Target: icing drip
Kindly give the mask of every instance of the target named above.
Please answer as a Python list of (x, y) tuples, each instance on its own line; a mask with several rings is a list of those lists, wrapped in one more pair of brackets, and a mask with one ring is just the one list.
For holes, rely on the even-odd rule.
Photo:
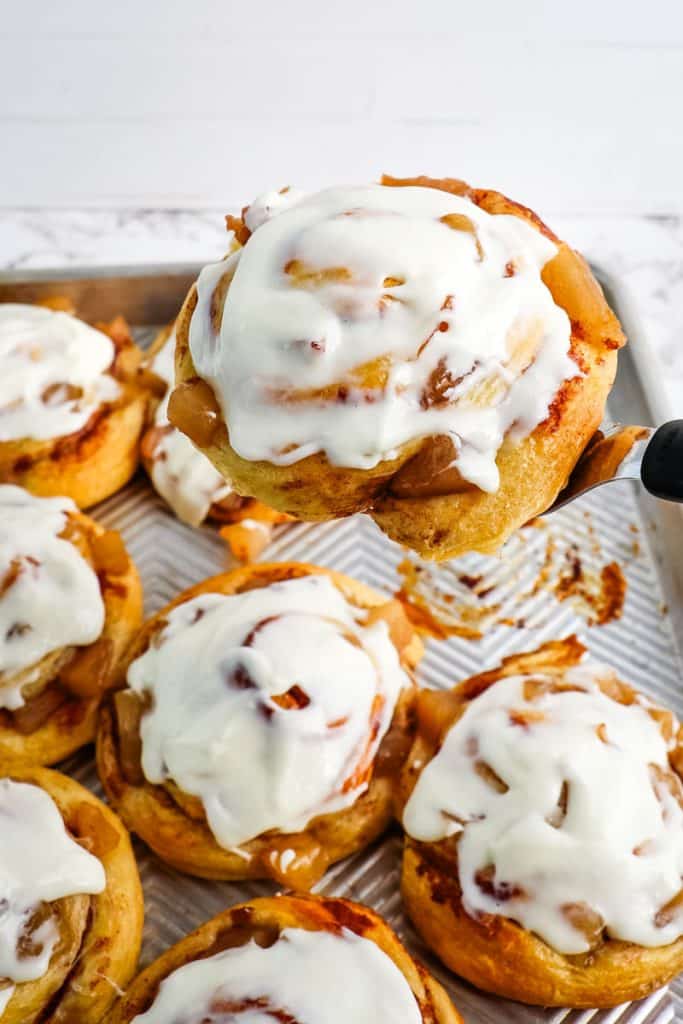
[(458, 874), (465, 908), (471, 914), (499, 914), (514, 919), (562, 953), (575, 954), (590, 950), (604, 928), (610, 937), (650, 947), (666, 945), (683, 934), (683, 912), (666, 905), (680, 893), (683, 870), (683, 787), (668, 765), (668, 747), (644, 697), (627, 706), (605, 696), (595, 680), (612, 677), (608, 669), (588, 663), (566, 671), (560, 682), (542, 676), (502, 678), (469, 704), (419, 778), (403, 814), (406, 831), (417, 840), (431, 842), (457, 835)]
[(339, 935), (287, 927), (273, 945), (264, 949), (253, 942), (180, 967), (164, 980), (150, 1009), (134, 1018), (133, 1024), (165, 1024), (172, 1020), (182, 1024), (200, 1024), (226, 1012), (228, 1019), (249, 1024), (273, 1024), (274, 1019), (293, 1024), (310, 1024), (317, 1020), (332, 1024), (420, 1024), (423, 1016), (408, 983), (394, 962), (373, 942), (343, 928)]
[[(508, 430), (522, 438), (544, 419), (563, 381), (580, 373), (570, 354), (570, 323), (541, 280), (540, 270), (557, 252), (554, 243), (516, 216), (488, 214), (466, 199), (433, 189), (371, 186), (332, 189), (300, 199), (264, 222), (259, 204), (249, 223), (257, 228), (244, 247), (203, 271), (198, 282), (198, 304), (190, 325), (190, 349), (198, 373), (211, 384), (222, 407), (233, 449), (243, 458), (287, 465), (321, 451), (336, 465), (367, 469), (395, 456), (403, 444), (433, 434), (451, 438), (460, 475), (484, 490), (495, 491), (499, 484), (496, 455)], [(220, 334), (213, 333), (210, 312), (216, 282), (230, 269), (235, 272), (224, 304)]]
[[(19, 955), (19, 944), (29, 922), (41, 903), (50, 903), (68, 896), (101, 893), (105, 886), (105, 873), (100, 861), (80, 846), (67, 832), (56, 804), (46, 792), (36, 786), (5, 779), (0, 780), (0, 978), (20, 983), (39, 979), (47, 971), (52, 952), (59, 937), (54, 919), (50, 917), (31, 933), (33, 953)], [(1, 1003), (6, 991), (0, 989), (0, 1015), (4, 1007)]]
[(15, 990), (15, 986), (9, 985), (0, 989), (0, 1016), (1, 1018)]
[(22, 670), (37, 664), (46, 654), (68, 646), (89, 644), (98, 639), (104, 624), (104, 606), (96, 574), (75, 546), (59, 536), (67, 524), (67, 513), (76, 511), (76, 506), (67, 498), (39, 498), (18, 487), (0, 484), (0, 708), (16, 709), (24, 703), (20, 688), (31, 679), (23, 678), (19, 684), (13, 677)]
[(115, 355), (113, 343), (106, 335), (68, 314), (37, 306), (3, 303), (0, 307), (0, 359), (4, 368), (0, 383), (0, 442), (21, 439), (47, 440), (74, 433), (82, 428), (101, 404), (115, 400), (121, 391), (115, 379), (107, 374)]
[(128, 670), (128, 684), (135, 692), (152, 694), (152, 709), (141, 719), (142, 767), (148, 781), (158, 784), (172, 778), (183, 791), (200, 798), (217, 842), (225, 848), (237, 846), (268, 830), (299, 831), (314, 817), (352, 805), (367, 787), (369, 773), (358, 769), (372, 760), (390, 724), (399, 692), (408, 682), (384, 621), (362, 626), (363, 614), (354, 609), (326, 576), (313, 575), (230, 596), (208, 592), (171, 610), (165, 628)]
[(206, 518), (213, 503), (218, 502), (232, 493), (232, 488), (217, 472), (207, 458), (196, 449), (186, 436), (170, 425), (167, 415), (169, 393), (174, 381), (175, 329), (152, 363), (152, 370), (169, 385), (169, 389), (157, 409), (154, 424), (164, 431), (152, 455), (151, 476), (155, 487), (180, 519), (194, 526), (200, 525)]

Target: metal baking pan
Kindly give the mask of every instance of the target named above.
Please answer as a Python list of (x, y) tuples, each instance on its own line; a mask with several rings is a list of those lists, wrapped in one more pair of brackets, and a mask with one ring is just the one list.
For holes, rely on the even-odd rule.
[[(631, 483), (623, 482), (600, 489), (522, 531), (496, 557), (470, 555), (439, 567), (418, 565), (419, 588), (446, 614), (447, 640), (430, 641), (418, 677), (423, 685), (445, 687), (498, 662), (503, 656), (576, 631), (596, 657), (612, 663), (630, 681), (683, 716), (683, 509), (658, 502)], [(447, 987), (468, 1024), (490, 1024), (504, 1020), (516, 1024), (660, 1024), (683, 1017), (683, 978), (644, 1001), (605, 1011), (541, 1010), (483, 995), (442, 968), (424, 948), (402, 912), (398, 883), (401, 843), (398, 829), (370, 849), (332, 868), (317, 890), (353, 898), (377, 908)], [(121, 531), (144, 580), (146, 613), (151, 614), (182, 589), (231, 565), (225, 546), (211, 527), (192, 529), (175, 520), (141, 473), (123, 490), (92, 511), (100, 521)], [(32, 301), (58, 294), (70, 297), (84, 319), (108, 319), (121, 312), (134, 325), (141, 344), (149, 343), (155, 326), (172, 319), (199, 267), (186, 265), (0, 274), (0, 301)], [(298, 524), (278, 530), (263, 560), (298, 559), (328, 565), (392, 594), (405, 584), (404, 551), (384, 537), (369, 518), (357, 516), (330, 524)], [(165, 866), (140, 843), (135, 844), (147, 903), (142, 966), (203, 921), (235, 902), (275, 891), (272, 883), (217, 883), (187, 878)], [(650, 425), (675, 414), (660, 404), (656, 360), (648, 347), (630, 299), (619, 284), (595, 268), (631, 342), (621, 355), (617, 381), (609, 404), (608, 419)], [(602, 625), (596, 599), (605, 565), (617, 565), (628, 584), (623, 609), (613, 608)], [(90, 749), (69, 760), (64, 769), (101, 796)], [(577, 589), (561, 584), (578, 572), (584, 584)]]

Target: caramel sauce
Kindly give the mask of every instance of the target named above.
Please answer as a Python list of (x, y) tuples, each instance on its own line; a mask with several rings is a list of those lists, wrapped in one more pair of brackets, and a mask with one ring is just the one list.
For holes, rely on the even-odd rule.
[(218, 997), (212, 1000), (209, 1007), (209, 1011), (211, 1015), (210, 1020), (216, 1024), (229, 1024), (239, 1015), (252, 1011), (258, 1011), (258, 1017), (266, 1016), (278, 1024), (300, 1024), (297, 1018), (285, 1010), (274, 1005), (268, 997), (260, 996), (256, 997), (234, 1000)]
[(62, 688), (55, 682), (51, 682), (44, 690), (35, 696), (26, 700), (23, 706), (9, 713), (13, 727), (23, 735), (30, 735), (34, 733), (49, 720), (54, 713), (68, 700), (68, 696)]
[(509, 713), (508, 717), (511, 724), (526, 729), (534, 724), (542, 722), (546, 719), (545, 714), (541, 711), (530, 709), (512, 709)]
[(397, 720), (399, 716), (395, 716), (394, 722), (384, 737), (381, 743), (375, 759), (374, 770), (375, 777), (395, 778), (402, 767), (406, 763), (412, 744), (414, 736), (414, 715), (410, 714), (405, 721)]
[(298, 259), (291, 259), (284, 267), (284, 272), (290, 279), (290, 283), (296, 287), (318, 287), (332, 283), (346, 283), (352, 280), (351, 271), (345, 267), (338, 267), (316, 268), (308, 266)]
[(577, 547), (571, 546), (565, 553), (565, 566), (561, 571), (554, 587), (554, 593), (558, 601), (562, 602), (570, 598), (576, 598), (587, 609), (589, 617), (598, 625), (603, 625), (621, 617), (626, 596), (627, 584), (623, 571), (616, 561), (603, 566), (597, 575), (584, 567)]
[(482, 261), (484, 257), (484, 253), (476, 227), (471, 219), (464, 214), (454, 213), (450, 213), (439, 218), (440, 222), (452, 229), (461, 231), (472, 235), (476, 248), (478, 260)]
[(145, 781), (142, 765), (142, 743), (140, 733), (141, 720), (145, 710), (145, 706), (143, 702), (134, 691), (126, 689), (115, 692), (113, 701), (118, 733), (118, 742), (121, 771), (125, 779), (130, 785), (137, 786), (143, 785)]
[(523, 687), (523, 693), (525, 701), (532, 701), (544, 695), (571, 692), (584, 692), (582, 687), (564, 681), (560, 679), (544, 679), (530, 678), (524, 680)]
[(491, 788), (500, 794), (508, 793), (509, 787), (491, 767), (488, 763), (478, 760), (473, 763), (473, 771)]
[(453, 596), (440, 590), (428, 572), (407, 557), (396, 567), (403, 583), (394, 596), (403, 604), (407, 617), (418, 631), (438, 639), (446, 639), (450, 636), (457, 636), (469, 639), (479, 639), (484, 635), (478, 625), (495, 616), (499, 609), (500, 605), (454, 603)]
[(383, 173), (380, 183), (385, 186), (394, 187), (410, 187), (414, 186), (438, 189), (454, 195), (471, 198), (473, 194), (471, 187), (462, 179), (446, 178), (433, 178), (422, 175), (405, 178), (400, 178), (389, 175)]
[[(321, 388), (285, 388), (271, 389), (269, 393), (272, 400), (287, 403), (312, 403), (343, 404), (351, 400), (353, 391), (365, 401), (371, 401), (386, 387), (392, 363), (390, 356), (381, 356), (352, 368), (344, 379)], [(311, 342), (311, 347), (317, 343)]]
[[(321, 843), (309, 833), (305, 831), (297, 834), (275, 835), (267, 839), (267, 848), (261, 853), (261, 859), (264, 869), (273, 880), (285, 887), (295, 890), (308, 891), (323, 875), (328, 865), (327, 855)], [(293, 859), (288, 856), (290, 851), (294, 854)]]
[(168, 389), (168, 385), (166, 381), (147, 367), (139, 367), (136, 374), (136, 383), (141, 387), (148, 391), (158, 399), (162, 399), (165, 395)]
[(553, 827), (560, 828), (566, 816), (569, 797), (569, 783), (565, 780), (562, 784), (556, 808), (547, 816), (546, 821)]
[(302, 688), (298, 684), (294, 684), (284, 693), (271, 696), (271, 700), (283, 709), (288, 710), (302, 710), (309, 706), (311, 702), (310, 698)]
[(212, 329), (215, 336), (219, 335), (222, 325), (223, 312), (228, 291), (237, 268), (237, 263), (233, 262), (221, 276), (216, 285), (212, 293), (210, 303), (209, 313)]
[(564, 904), (561, 909), (564, 916), (574, 928), (583, 934), (592, 951), (601, 943), (604, 926), (604, 922), (600, 914), (595, 911), (584, 902), (577, 902)]
[(382, 694), (376, 693), (373, 699), (370, 713), (369, 728), (369, 733), (365, 748), (353, 772), (345, 781), (342, 787), (344, 793), (358, 788), (370, 780), (373, 770), (373, 763), (372, 748), (378, 733), (385, 699)]
[[(0, 581), (0, 598), (4, 595), (17, 580), (24, 569), (24, 558), (13, 558)], [(37, 568), (38, 564), (34, 558), (34, 562)]]
[(607, 745), (609, 742), (607, 734), (607, 728), (605, 723), (600, 723), (596, 728), (596, 734), (600, 740), (600, 741)]
[[(663, 798), (667, 794), (673, 797), (678, 803), (681, 808), (683, 808), (683, 784), (677, 774), (664, 768), (657, 764), (651, 763), (649, 767), (652, 786), (657, 799), (663, 804)], [(662, 805), (662, 813), (666, 817), (666, 809)]]
[(41, 902), (35, 908), (26, 923), (17, 943), (17, 959), (24, 960), (39, 956), (43, 949), (43, 943), (35, 940), (35, 934), (53, 915), (53, 911), (49, 902)]
[[(420, 397), (420, 405), (423, 410), (442, 407), (451, 401), (453, 391), (464, 378), (464, 374), (454, 378), (448, 367), (446, 357), (442, 357), (430, 374)], [(437, 329), (441, 330), (441, 323)]]
[(100, 809), (95, 805), (89, 802), (81, 801), (70, 815), (68, 824), (82, 846), (99, 859), (107, 856), (116, 849), (120, 841), (120, 836), (117, 830), (109, 823)]
[(222, 419), (219, 405), (213, 391), (208, 383), (197, 377), (177, 385), (170, 395), (168, 407), (169, 422), (183, 433), (201, 449), (211, 445), (222, 426)]
[(77, 402), (83, 395), (83, 389), (75, 385), (68, 383), (61, 383), (55, 382), (47, 387), (41, 394), (41, 400), (46, 406), (57, 405)]
[(497, 902), (506, 902), (510, 900), (526, 898), (526, 893), (521, 886), (505, 881), (495, 881), (496, 870), (494, 865), (488, 865), (476, 872), (474, 878), (475, 882), (482, 892), (491, 897)]
[(126, 549), (120, 534), (115, 530), (106, 530), (102, 533), (93, 535), (90, 539), (90, 547), (92, 554), (92, 558), (95, 569), (107, 574), (122, 575), (128, 571), (130, 563)]
[(429, 497), (460, 493), (473, 489), (472, 485), (465, 481), (454, 463), (457, 458), (457, 450), (452, 439), (444, 435), (436, 435), (426, 439), (418, 453), (404, 464), (391, 480), (390, 492), (398, 498)]
[(647, 707), (645, 709), (651, 718), (659, 725), (660, 731), (666, 743), (669, 745), (675, 736), (677, 723), (674, 714), (669, 710), (657, 707)]
[(366, 628), (378, 621), (384, 621), (387, 625), (391, 642), (400, 654), (406, 649), (413, 639), (414, 631), (401, 601), (394, 599), (378, 606), (370, 608), (365, 623)]
[(237, 241), (241, 245), (245, 245), (248, 240), (251, 236), (251, 232), (244, 222), (243, 217), (236, 217), (232, 215), (226, 215), (225, 218), (226, 229), (233, 232)]
[(658, 927), (664, 927), (669, 924), (683, 912), (683, 889), (681, 889), (672, 899), (659, 910), (655, 916), (655, 925)]
[(95, 643), (79, 651), (60, 673), (60, 683), (75, 696), (82, 698), (89, 698), (99, 696), (103, 691), (110, 676), (114, 662), (114, 648), (112, 640), (108, 637), (102, 635)]
[[(437, 749), (444, 735), (463, 713), (466, 705), (461, 698), (451, 691), (431, 690), (421, 690), (418, 695), (417, 709), (418, 732), (433, 751)], [(476, 749), (469, 752), (473, 755), (476, 753)]]

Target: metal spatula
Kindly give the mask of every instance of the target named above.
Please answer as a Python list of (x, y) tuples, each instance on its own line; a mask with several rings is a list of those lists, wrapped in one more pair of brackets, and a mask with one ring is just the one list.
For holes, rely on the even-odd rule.
[(618, 480), (630, 479), (639, 480), (652, 495), (669, 501), (683, 502), (683, 420), (673, 420), (654, 428), (616, 424), (596, 433), (576, 465), (565, 488), (545, 514), (555, 511), (595, 487)]

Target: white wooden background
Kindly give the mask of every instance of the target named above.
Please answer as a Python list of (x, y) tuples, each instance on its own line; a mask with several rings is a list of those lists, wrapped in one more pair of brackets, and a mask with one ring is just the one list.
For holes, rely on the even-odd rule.
[(373, 178), (380, 172), (450, 174), (500, 188), (547, 213), (668, 213), (683, 210), (683, 0), (271, 0), (0, 0), (0, 204), (4, 206), (224, 207), (245, 201), (264, 188), (290, 183), (305, 187)]

